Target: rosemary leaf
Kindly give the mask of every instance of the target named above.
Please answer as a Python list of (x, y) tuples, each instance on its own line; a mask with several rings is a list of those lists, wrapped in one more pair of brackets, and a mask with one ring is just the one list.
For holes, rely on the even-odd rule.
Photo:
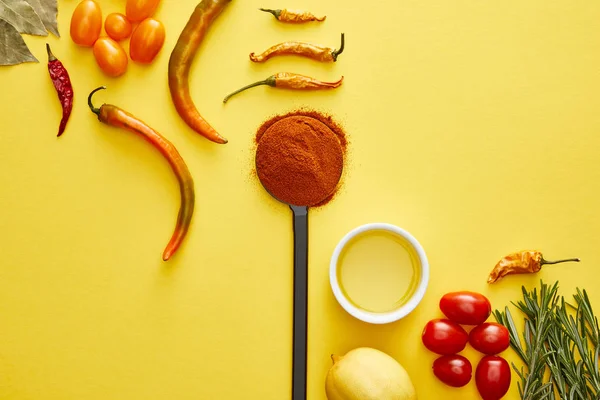
[(548, 359), (554, 369), (558, 372), (560, 364), (546, 345), (549, 336), (555, 323), (554, 310), (557, 302), (558, 282), (550, 287), (542, 282), (539, 293), (536, 288), (530, 292), (524, 287), (522, 287), (523, 300), (513, 304), (525, 315), (523, 338), (524, 346), (520, 339), (519, 334), (510, 311), (506, 307), (504, 312), (497, 311), (493, 312), (496, 320), (507, 328), (509, 332), (511, 346), (523, 361), (526, 367), (518, 373), (520, 380), (518, 384), (521, 399), (528, 400), (539, 400), (554, 399), (553, 382), (544, 382)]

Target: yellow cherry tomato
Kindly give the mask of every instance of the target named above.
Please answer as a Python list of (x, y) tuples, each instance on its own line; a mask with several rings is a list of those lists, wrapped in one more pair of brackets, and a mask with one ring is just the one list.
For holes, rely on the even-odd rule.
[(93, 49), (94, 56), (99, 66), (104, 73), (112, 77), (118, 77), (126, 72), (128, 64), (128, 58), (126, 53), (119, 43), (108, 37), (101, 37), (95, 42)]
[(130, 42), (130, 56), (132, 60), (141, 63), (151, 63), (154, 59), (161, 49), (165, 41), (165, 28), (161, 22), (152, 18), (147, 18), (139, 24), (132, 34)]
[(106, 17), (105, 24), (105, 30), (109, 37), (117, 41), (123, 40), (127, 38), (131, 35), (132, 31), (132, 25), (130, 21), (126, 17), (126, 16), (120, 13), (111, 13)]
[(100, 6), (93, 0), (84, 0), (78, 4), (74, 11), (71, 19), (70, 32), (71, 38), (77, 45), (89, 47), (93, 46), (100, 34), (102, 26), (102, 12)]
[(153, 15), (158, 5), (159, 0), (127, 0), (126, 7), (126, 14), (128, 19), (133, 22), (139, 22)]

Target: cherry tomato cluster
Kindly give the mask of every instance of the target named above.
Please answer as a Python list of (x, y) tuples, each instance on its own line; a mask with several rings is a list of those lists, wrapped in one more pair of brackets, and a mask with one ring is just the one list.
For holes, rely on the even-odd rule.
[[(498, 355), (509, 347), (510, 343), (509, 333), (505, 326), (496, 323), (486, 322), (491, 313), (491, 304), (486, 297), (478, 293), (463, 291), (449, 293), (443, 296), (440, 301), (440, 309), (447, 318), (431, 320), (427, 323), (422, 334), (422, 341), (426, 348), (442, 356), (433, 362), (433, 371), (435, 376), (447, 385), (454, 387), (463, 387), (471, 381), (473, 371), (470, 361), (465, 357), (457, 353), (463, 352), (468, 342), (476, 350), (486, 355), (479, 361), (475, 374), (476, 385), (481, 396), (485, 400), (499, 400), (507, 393), (511, 382), (511, 372), (508, 362)], [(460, 325), (467, 325), (474, 326), (469, 333)]]
[(104, 28), (107, 36), (101, 36), (102, 24), (102, 11), (98, 3), (93, 0), (83, 0), (76, 7), (71, 18), (70, 33), (72, 40), (78, 45), (85, 47), (93, 47), (93, 53), (97, 63), (103, 72), (110, 76), (115, 77), (121, 76), (126, 72), (128, 65), (128, 57), (123, 47), (119, 42), (129, 38), (129, 57), (136, 62), (146, 64), (151, 63), (161, 50), (165, 40), (165, 31), (163, 23), (151, 17), (158, 6), (159, 0), (126, 0), (126, 15), (119, 13), (110, 13), (104, 22)]

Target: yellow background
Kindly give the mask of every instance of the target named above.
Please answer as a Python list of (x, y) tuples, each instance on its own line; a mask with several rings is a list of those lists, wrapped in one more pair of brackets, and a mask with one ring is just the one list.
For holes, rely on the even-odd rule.
[[(424, 349), (419, 336), (426, 321), (440, 315), (437, 302), (445, 292), (464, 289), (485, 292), (498, 309), (520, 298), (520, 286), (560, 280), (561, 293), (570, 297), (577, 285), (588, 290), (599, 313), (600, 170), (597, 151), (600, 145), (600, 3), (594, 1), (520, 0), (495, 1), (286, 1), (234, 0), (216, 22), (199, 52), (191, 74), (192, 94), (201, 113), (231, 142), (223, 146), (210, 143), (183, 124), (171, 105), (167, 83), (167, 59), (197, 1), (163, 1), (156, 15), (167, 27), (166, 45), (152, 66), (130, 65), (126, 75), (114, 80), (101, 74), (90, 49), (78, 48), (69, 38), (69, 22), (76, 0), (60, 0), (59, 9), (60, 39), (25, 37), (40, 63), (0, 68), (1, 145), (0, 150), (0, 398), (17, 400), (224, 399), (278, 400), (291, 398), (292, 223), (290, 210), (268, 197), (252, 175), (254, 131), (269, 116), (305, 106), (332, 113), (348, 132), (351, 144), (343, 187), (334, 202), (310, 212), (309, 400), (325, 400), (324, 384), (331, 353), (342, 354), (361, 345), (385, 350), (406, 366), (421, 399), (478, 399), (474, 383), (460, 390), (439, 384), (430, 371), (435, 356)], [(373, 327), (352, 318), (336, 303), (328, 284), (329, 257), (340, 238), (357, 225), (378, 221), (396, 224), (412, 232), (425, 248), (431, 264), (431, 282), (425, 298), (416, 311), (400, 322)], [(179, 253), (168, 264), (160, 261), (179, 207), (178, 185), (162, 156), (137, 136), (99, 123), (85, 103), (88, 92), (102, 84), (109, 86), (94, 101), (113, 103), (133, 113), (164, 134), (178, 147), (194, 175), (197, 199), (192, 229)], [(583, 263), (548, 266), (537, 276), (511, 277), (492, 287), (486, 284), (487, 274), (502, 255), (525, 248), (541, 249), (547, 258), (580, 256)], [(345, 31), (348, 45), (336, 64), (326, 65), (300, 58), (280, 58), (255, 66), (247, 55), (284, 40), (304, 40), (338, 47), (340, 33)], [(280, 71), (297, 72), (330, 81), (345, 76), (344, 86), (334, 91), (309, 93), (287, 92), (265, 87), (253, 89), (223, 105), (220, 100), (227, 92)], [(55, 138), (61, 110), (46, 68), (45, 41), (69, 69), (76, 93), (73, 114), (63, 138)], [(288, 26), (257, 10), (258, 6), (304, 8), (329, 16), (324, 24)], [(99, 0), (104, 12), (124, 11), (124, 0)], [(515, 374), (509, 398), (518, 398)], [(465, 351), (475, 365), (480, 355)]]

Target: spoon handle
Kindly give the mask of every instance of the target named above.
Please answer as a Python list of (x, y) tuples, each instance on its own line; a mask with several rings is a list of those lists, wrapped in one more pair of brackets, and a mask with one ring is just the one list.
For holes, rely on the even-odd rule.
[(308, 291), (308, 207), (290, 206), (294, 214), (294, 304), (293, 327), (293, 367), (292, 396), (292, 400), (306, 400), (307, 372), (307, 335)]

